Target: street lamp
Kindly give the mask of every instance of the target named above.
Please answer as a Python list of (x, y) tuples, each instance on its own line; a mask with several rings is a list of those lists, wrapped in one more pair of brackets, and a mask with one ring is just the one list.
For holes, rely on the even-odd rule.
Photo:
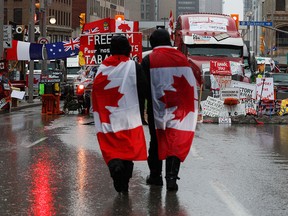
[(49, 19), (49, 23), (53, 25), (56, 24), (56, 18), (54, 16)]

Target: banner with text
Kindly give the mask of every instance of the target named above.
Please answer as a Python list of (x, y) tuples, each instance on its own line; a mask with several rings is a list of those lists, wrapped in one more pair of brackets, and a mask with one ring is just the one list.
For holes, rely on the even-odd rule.
[[(100, 65), (104, 59), (111, 55), (110, 52), (110, 48), (111, 40), (112, 36), (116, 34), (119, 35), (119, 33), (104, 33), (102, 34), (92, 34), (82, 35), (80, 39), (80, 43), (79, 60), (80, 65), (92, 65), (90, 66)], [(132, 33), (120, 33), (126, 36), (132, 48), (130, 55), (131, 59), (132, 59), (138, 62), (142, 62), (142, 33), (138, 32)]]

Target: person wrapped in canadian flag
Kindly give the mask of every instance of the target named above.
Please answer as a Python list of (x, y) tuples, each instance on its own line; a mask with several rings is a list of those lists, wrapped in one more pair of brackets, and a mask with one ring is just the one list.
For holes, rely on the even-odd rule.
[(198, 111), (198, 95), (197, 91), (196, 80), (190, 65), (185, 55), (171, 46), (169, 31), (162, 29), (157, 29), (150, 35), (150, 44), (153, 49), (151, 53), (143, 58), (141, 64), (148, 79), (149, 91), (147, 101), (147, 109), (149, 129), (151, 138), (149, 147), (148, 164), (150, 170), (150, 174), (145, 181), (149, 185), (163, 186), (162, 171), (162, 161), (165, 160), (166, 176), (166, 187), (168, 191), (178, 191), (177, 179), (180, 167), (180, 163), (184, 161), (190, 150), (193, 141), (195, 128), (196, 128)]
[(92, 102), (94, 119), (97, 137), (103, 157), (109, 169), (113, 182), (115, 190), (120, 193), (127, 193), (129, 186), (129, 180), (132, 176), (133, 170), (133, 161), (147, 160), (147, 153), (146, 144), (142, 122), (140, 108), (140, 103), (143, 108), (144, 99), (140, 100), (145, 95), (146, 78), (140, 64), (137, 63), (129, 58), (131, 47), (126, 37), (122, 35), (114, 35), (111, 39), (111, 43), (110, 52), (112, 55), (104, 60), (98, 69), (93, 83), (92, 96)]

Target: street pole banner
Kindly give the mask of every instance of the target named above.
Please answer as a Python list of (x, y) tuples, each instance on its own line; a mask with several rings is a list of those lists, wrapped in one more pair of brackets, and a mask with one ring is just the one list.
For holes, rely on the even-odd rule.
[[(92, 34), (88, 35), (88, 34), (81, 35), (80, 42), (79, 61), (80, 65), (87, 65), (91, 66), (100, 65), (104, 59), (111, 55), (110, 50), (111, 39), (114, 34), (119, 35), (119, 33), (112, 33)], [(138, 32), (131, 33), (122, 33), (120, 34), (126, 36), (132, 48), (130, 55), (131, 59), (132, 59), (138, 62), (142, 62), (142, 33)]]

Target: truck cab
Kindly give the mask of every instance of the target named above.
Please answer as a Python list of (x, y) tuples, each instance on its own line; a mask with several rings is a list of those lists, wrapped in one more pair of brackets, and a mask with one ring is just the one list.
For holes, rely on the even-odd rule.
[[(177, 20), (175, 32), (175, 47), (186, 55), (196, 77), (199, 82), (207, 82), (210, 77), (209, 68), (207, 71), (207, 65), (209, 65), (210, 61), (219, 61), (236, 62), (243, 65), (243, 47), (244, 43), (233, 18), (227, 15), (210, 13), (195, 13), (190, 14), (180, 15)], [(201, 70), (205, 64), (205, 71)], [(241, 75), (236, 78), (240, 80)], [(244, 71), (242, 68), (242, 75)]]

